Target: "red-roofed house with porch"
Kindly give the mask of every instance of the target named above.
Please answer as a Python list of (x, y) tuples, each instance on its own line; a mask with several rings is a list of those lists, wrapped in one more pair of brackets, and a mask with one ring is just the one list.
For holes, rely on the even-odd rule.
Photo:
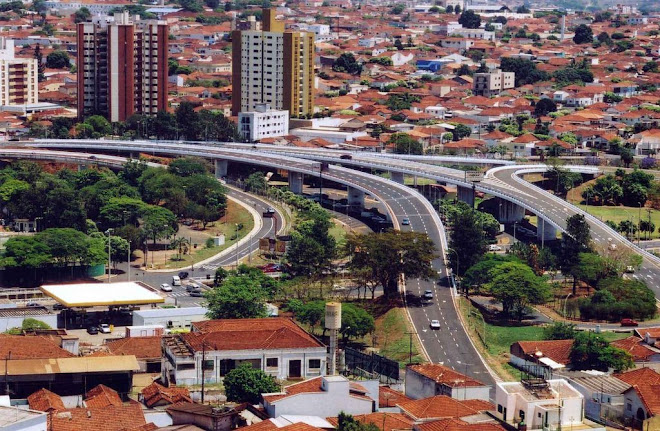
[(165, 382), (185, 385), (200, 384), (202, 380), (201, 361), (205, 355), (204, 378), (206, 382), (218, 382), (230, 371), (243, 363), (250, 363), (254, 368), (259, 369), (279, 379), (301, 379), (325, 375), (327, 354), (325, 345), (304, 330), (291, 319), (277, 317), (260, 319), (230, 319), (212, 320), (192, 323), (192, 333), (164, 337), (162, 344), (165, 359), (162, 366), (162, 377)]
[(413, 399), (419, 399), (426, 398), (438, 395), (446, 395), (452, 398), (464, 400), (469, 399), (479, 399), (488, 401), (490, 397), (490, 386), (445, 366), (438, 364), (422, 364), (407, 366), (406, 373), (405, 392), (407, 396)]

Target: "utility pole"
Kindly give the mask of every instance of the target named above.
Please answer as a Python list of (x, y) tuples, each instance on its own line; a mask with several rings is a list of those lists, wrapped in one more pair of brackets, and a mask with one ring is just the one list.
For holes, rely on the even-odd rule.
[(411, 365), (412, 363), (412, 345), (413, 335), (417, 333), (413, 331), (410, 331), (405, 333), (409, 335), (409, 360), (408, 364)]
[(204, 404), (205, 384), (205, 372), (204, 368), (206, 353), (206, 344), (204, 341), (202, 344), (202, 352), (201, 371), (201, 375), (202, 379), (201, 386), (201, 404)]

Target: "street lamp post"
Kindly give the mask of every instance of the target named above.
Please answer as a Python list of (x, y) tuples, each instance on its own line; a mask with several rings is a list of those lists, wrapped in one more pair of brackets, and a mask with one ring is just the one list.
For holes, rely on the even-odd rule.
[(105, 232), (108, 236), (108, 273), (107, 277), (108, 279), (108, 283), (110, 283), (111, 269), (111, 236), (110, 236), (113, 231), (114, 230), (110, 228), (105, 231)]

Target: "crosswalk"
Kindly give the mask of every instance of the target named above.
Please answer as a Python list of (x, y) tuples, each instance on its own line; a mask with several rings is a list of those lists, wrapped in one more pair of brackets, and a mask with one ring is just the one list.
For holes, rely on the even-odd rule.
[(202, 268), (210, 271), (214, 271), (218, 269), (221, 266), (219, 265), (206, 264), (202, 265)]
[(172, 292), (168, 294), (168, 296), (173, 297), (185, 297), (189, 296), (189, 293), (185, 291), (180, 291), (178, 292)]

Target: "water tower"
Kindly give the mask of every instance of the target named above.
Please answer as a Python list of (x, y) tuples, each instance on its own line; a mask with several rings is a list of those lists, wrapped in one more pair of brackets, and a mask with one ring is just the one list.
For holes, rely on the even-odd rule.
[(329, 331), (330, 342), (330, 346), (328, 365), (328, 375), (336, 375), (336, 365), (338, 341), (338, 333), (341, 327), (341, 303), (337, 302), (328, 302), (325, 307), (325, 329)]

